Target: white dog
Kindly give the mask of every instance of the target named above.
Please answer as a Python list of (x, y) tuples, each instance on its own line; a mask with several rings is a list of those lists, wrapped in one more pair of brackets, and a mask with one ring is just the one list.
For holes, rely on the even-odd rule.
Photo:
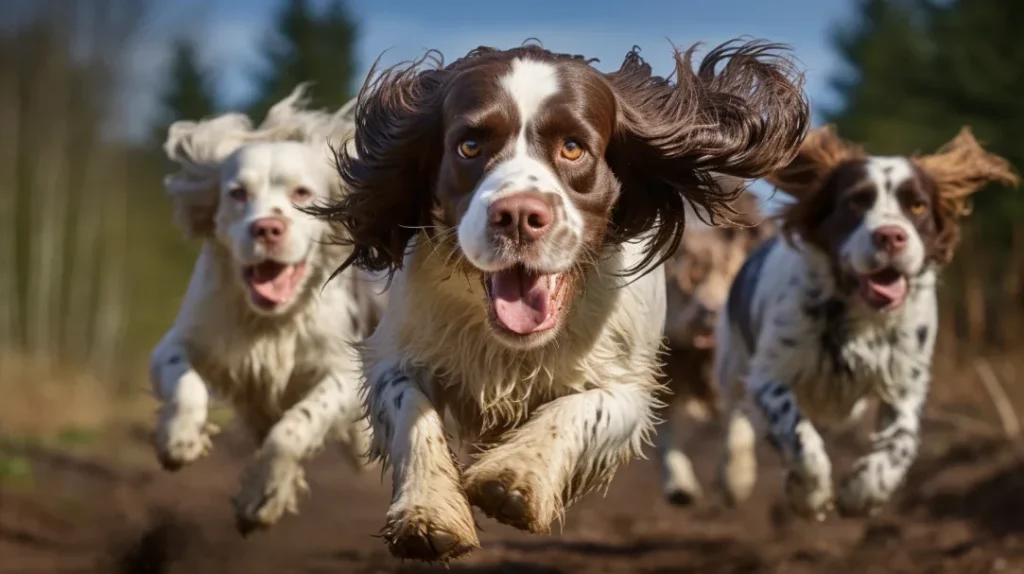
[(297, 495), (306, 488), (300, 462), (317, 451), (329, 437), (343, 441), (354, 465), (361, 468), (371, 435), (361, 409), (359, 361), (351, 345), (372, 332), (384, 304), (377, 288), (349, 270), (324, 287), (329, 274), (345, 259), (348, 250), (327, 244), (327, 225), (300, 210), (321, 201), (338, 200), (343, 194), (330, 146), (352, 135), (351, 105), (333, 115), (302, 109), (303, 86), (299, 86), (291, 95), (273, 107), (257, 130), (243, 114), (228, 114), (201, 122), (181, 121), (170, 126), (165, 152), (181, 169), (164, 182), (175, 204), (175, 217), (188, 236), (201, 238), (204, 243), (177, 318), (151, 356), (151, 381), (162, 404), (155, 441), (159, 460), (166, 469), (175, 470), (209, 453), (214, 428), (207, 422), (209, 388), (232, 403), (238, 418), (261, 445), (259, 458), (247, 473), (234, 503), (240, 533), (273, 525), (286, 512), (297, 512)]

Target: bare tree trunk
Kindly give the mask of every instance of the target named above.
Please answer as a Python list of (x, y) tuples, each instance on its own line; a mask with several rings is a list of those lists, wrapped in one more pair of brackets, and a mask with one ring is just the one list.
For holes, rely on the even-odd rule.
[[(986, 301), (982, 265), (973, 257), (967, 257), (963, 259), (964, 283), (964, 300), (966, 315), (967, 338), (970, 345), (973, 349), (977, 349), (983, 344), (986, 331), (986, 319), (985, 315)], [(969, 253), (974, 247), (975, 241), (972, 233), (965, 233), (965, 251)]]
[[(45, 53), (43, 66), (31, 86), (32, 110), (29, 115), (36, 129), (35, 155), (28, 160), (31, 164), (30, 179), (33, 183), (31, 207), (33, 211), (29, 266), (29, 285), (26, 305), (29, 315), (26, 319), (29, 347), (36, 359), (46, 363), (53, 357), (54, 347), (58, 340), (62, 253), (66, 224), (66, 182), (67, 158), (64, 146), (67, 141), (67, 111), (62, 97), (68, 88), (64, 58), (55, 47), (45, 45), (40, 47)], [(48, 44), (52, 41), (47, 37), (44, 42)]]
[(0, 64), (0, 152), (0, 234), (0, 320), (0, 362), (5, 352), (19, 345), (19, 319), (20, 303), (18, 295), (17, 268), (18, 231), (17, 226), (18, 182), (18, 153), (20, 142), (20, 83), (14, 63)]
[(79, 194), (82, 199), (76, 211), (75, 239), (71, 247), (73, 254), (68, 266), (69, 280), (68, 301), (64, 334), (64, 344), (67, 354), (76, 361), (88, 361), (92, 324), (95, 319), (97, 301), (96, 296), (99, 279), (96, 272), (100, 258), (96, 255), (102, 251), (101, 236), (102, 220), (105, 197), (104, 172), (110, 170), (109, 154), (93, 152), (86, 155), (85, 173)]
[(112, 175), (111, 179), (117, 182), (108, 189), (105, 227), (108, 233), (104, 246), (99, 287), (99, 296), (94, 330), (92, 354), (90, 363), (96, 366), (98, 372), (105, 377), (109, 377), (115, 370), (117, 355), (126, 323), (125, 303), (126, 287), (125, 279), (127, 243), (127, 196), (125, 192), (124, 166), (120, 166), (117, 176)]
[(1003, 300), (999, 310), (1003, 314), (1002, 327), (1002, 338), (1005, 346), (1012, 348), (1019, 342), (1021, 332), (1020, 323), (1022, 318), (1021, 297), (1021, 279), (1023, 270), (1021, 263), (1024, 251), (1024, 225), (1015, 224), (1012, 229), (1011, 248), (1007, 256), (1007, 263), (1003, 272), (1002, 290)]

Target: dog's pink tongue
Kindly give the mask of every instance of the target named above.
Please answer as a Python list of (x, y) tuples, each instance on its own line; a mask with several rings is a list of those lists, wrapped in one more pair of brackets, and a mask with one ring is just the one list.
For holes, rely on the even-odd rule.
[(530, 273), (520, 268), (515, 268), (493, 274), (490, 279), (494, 310), (497, 320), (507, 329), (518, 334), (528, 334), (538, 331), (549, 317), (551, 293), (550, 276)]
[(888, 306), (901, 304), (904, 299), (908, 291), (908, 283), (905, 277), (891, 277), (884, 274), (880, 274), (875, 276), (869, 277), (865, 281), (869, 299), (873, 303), (879, 306)]
[(260, 297), (273, 304), (281, 304), (290, 300), (296, 287), (296, 265), (284, 265), (272, 262), (266, 262), (253, 267), (249, 279), (250, 288)]

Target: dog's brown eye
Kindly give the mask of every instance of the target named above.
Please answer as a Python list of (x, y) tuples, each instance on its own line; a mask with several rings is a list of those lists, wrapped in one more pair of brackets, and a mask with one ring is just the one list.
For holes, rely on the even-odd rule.
[(236, 201), (243, 202), (248, 199), (248, 194), (246, 188), (240, 186), (236, 186), (228, 189), (228, 194), (230, 198)]
[(481, 149), (479, 143), (472, 139), (468, 140), (465, 140), (459, 144), (458, 151), (460, 156), (467, 159), (471, 159), (479, 155)]
[(578, 160), (583, 154), (583, 147), (577, 142), (573, 140), (566, 140), (563, 145), (561, 151), (561, 156), (566, 159), (572, 161)]
[(307, 199), (312, 196), (312, 191), (305, 187), (298, 187), (293, 190), (292, 194), (294, 199), (299, 200), (303, 200)]
[(911, 215), (918, 216), (923, 215), (926, 211), (927, 207), (925, 203), (921, 202), (913, 202), (907, 207)]

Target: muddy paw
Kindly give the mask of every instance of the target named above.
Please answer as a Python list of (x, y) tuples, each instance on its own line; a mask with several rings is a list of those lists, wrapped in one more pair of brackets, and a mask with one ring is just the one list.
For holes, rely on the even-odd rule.
[(213, 448), (211, 437), (219, 433), (219, 428), (212, 424), (203, 422), (203, 417), (180, 414), (170, 414), (162, 418), (155, 433), (154, 444), (158, 459), (162, 467), (168, 471), (176, 471), (193, 462), (208, 455)]
[(460, 520), (446, 521), (443, 512), (418, 506), (409, 511), (389, 511), (387, 522), (382, 532), (382, 536), (387, 544), (390, 551), (395, 557), (430, 562), (445, 562), (462, 556), (480, 546), (473, 522), (467, 505), (465, 509), (467, 516)]
[(548, 533), (557, 511), (556, 502), (551, 489), (539, 475), (531, 471), (519, 472), (509, 469), (505, 469), (497, 472), (483, 471), (470, 467), (465, 474), (465, 491), (471, 504), (478, 507), (488, 516), (504, 524), (533, 533)]
[(833, 494), (830, 481), (824, 479), (818, 480), (794, 471), (790, 471), (787, 476), (785, 488), (787, 497), (793, 510), (802, 517), (820, 522), (825, 520), (827, 516), (834, 508)]
[(285, 513), (298, 514), (299, 495), (308, 492), (308, 486), (305, 481), (302, 467), (295, 461), (282, 457), (264, 454), (258, 461), (244, 476), (240, 492), (232, 500), (235, 510), (237, 531), (244, 537), (257, 530), (268, 528), (278, 522)]
[(847, 517), (869, 517), (879, 514), (886, 501), (884, 495), (871, 485), (863, 473), (857, 473), (847, 478), (840, 488), (837, 503), (838, 509), (841, 515)]

